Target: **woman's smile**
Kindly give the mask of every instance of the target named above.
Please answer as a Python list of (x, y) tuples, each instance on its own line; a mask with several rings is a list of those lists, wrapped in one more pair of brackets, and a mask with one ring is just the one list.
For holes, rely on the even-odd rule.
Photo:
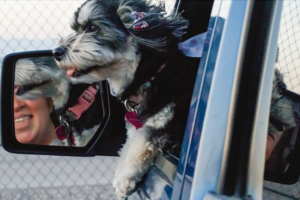
[(16, 118), (15, 119), (15, 129), (18, 130), (27, 128), (31, 123), (32, 121), (33, 116), (31, 115), (24, 115), (24, 116)]

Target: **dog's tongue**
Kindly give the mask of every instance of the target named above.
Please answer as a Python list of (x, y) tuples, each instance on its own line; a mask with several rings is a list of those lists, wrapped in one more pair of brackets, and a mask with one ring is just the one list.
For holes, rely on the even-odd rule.
[(67, 75), (71, 77), (72, 77), (76, 70), (74, 69), (76, 68), (71, 68), (73, 69), (67, 69)]

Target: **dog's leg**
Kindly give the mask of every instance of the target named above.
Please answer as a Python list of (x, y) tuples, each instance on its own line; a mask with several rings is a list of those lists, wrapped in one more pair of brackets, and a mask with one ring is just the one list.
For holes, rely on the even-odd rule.
[(116, 192), (119, 199), (124, 199), (133, 192), (138, 182), (140, 182), (152, 164), (155, 157), (160, 151), (160, 146), (163, 145), (161, 140), (155, 139), (153, 136), (153, 131), (149, 126), (145, 126), (137, 130), (132, 125), (128, 126), (128, 138), (125, 144), (120, 152), (120, 158), (117, 170), (115, 174), (115, 179), (112, 185), (116, 188)]
[(120, 158), (117, 170), (115, 174), (115, 179), (113, 183), (114, 187), (116, 188), (116, 192), (119, 199), (125, 198), (133, 192), (135, 188), (137, 183), (142, 180), (143, 176), (147, 173), (148, 170), (152, 164), (154, 159), (163, 148), (169, 140), (168, 135), (162, 131), (158, 131), (163, 129), (168, 122), (173, 118), (173, 114), (172, 109), (173, 105), (168, 105), (159, 112), (147, 120), (147, 121), (143, 127), (137, 130), (135, 127), (128, 123), (127, 124), (127, 132), (128, 138), (125, 144), (120, 152)]

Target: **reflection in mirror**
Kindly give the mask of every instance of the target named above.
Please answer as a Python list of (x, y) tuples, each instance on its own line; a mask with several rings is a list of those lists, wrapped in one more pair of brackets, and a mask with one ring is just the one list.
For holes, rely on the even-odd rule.
[(271, 103), (269, 121), (266, 150), (266, 155), (265, 172), (270, 173), (282, 174), (287, 172), (292, 159), (291, 155), (292, 156), (296, 141), (299, 131), (299, 120), (300, 116), (299, 111), (299, 102), (292, 98), (285, 95), (286, 87), (285, 83), (283, 81), (283, 76), (278, 69), (276, 69), (273, 83), (273, 87)]
[(71, 85), (65, 72), (59, 69), (56, 64), (53, 57), (36, 57), (20, 59), (16, 62), (15, 69), (14, 96), (14, 114), (15, 136), (18, 142), (26, 144), (81, 147), (85, 146), (95, 134), (103, 118), (104, 113), (102, 97), (99, 91), (102, 87), (101, 83), (90, 85), (85, 84)]

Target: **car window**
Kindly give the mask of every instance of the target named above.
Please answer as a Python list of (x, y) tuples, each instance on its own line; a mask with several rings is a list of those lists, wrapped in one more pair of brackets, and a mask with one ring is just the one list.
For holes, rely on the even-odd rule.
[[(118, 157), (101, 157), (101, 156), (89, 158), (34, 155), (10, 154), (0, 147), (0, 198), (7, 199), (94, 199), (115, 200), (116, 198), (114, 189), (112, 185), (113, 176), (117, 166)], [(17, 0), (15, 1), (5, 0), (0, 2), (0, 61), (1, 65), (4, 56), (10, 53), (16, 52), (53, 49), (56, 46), (60, 36), (65, 36), (71, 33), (69, 22), (72, 15), (85, 0), (69, 1), (49, 1)], [(172, 11), (176, 0), (167, 0), (165, 6), (168, 13)], [(130, 199), (138, 198), (133, 196)]]
[[(285, 84), (287, 85), (287, 89), (296, 93), (300, 95), (300, 81), (299, 77), (300, 73), (300, 20), (299, 16), (300, 12), (300, 2), (295, 0), (291, 1), (284, 1), (280, 29), (278, 41), (278, 53), (276, 66), (280, 71), (283, 75)], [(300, 190), (300, 182), (293, 185), (286, 185), (265, 181), (264, 186), (263, 199), (269, 200), (284, 199), (299, 199), (300, 197), (299, 188)]]

